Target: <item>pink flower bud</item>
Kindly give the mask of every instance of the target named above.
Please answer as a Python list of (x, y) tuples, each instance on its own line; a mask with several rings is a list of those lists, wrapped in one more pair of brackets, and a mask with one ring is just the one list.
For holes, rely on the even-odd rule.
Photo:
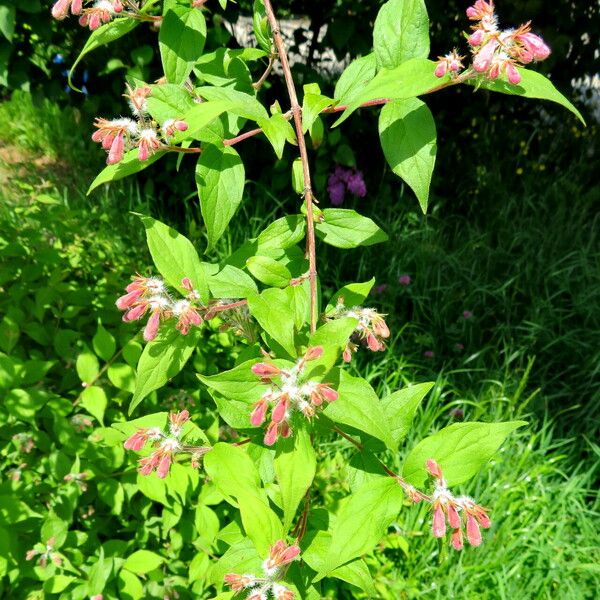
[(281, 371), (278, 367), (272, 364), (268, 363), (255, 363), (251, 368), (252, 372), (256, 375), (263, 377), (271, 377), (279, 375)]
[(115, 13), (119, 13), (123, 11), (123, 5), (121, 1), (122, 0), (113, 0), (113, 9)]
[(447, 510), (448, 522), (451, 528), (455, 529), (459, 529), (461, 526), (461, 520), (459, 515), (455, 507), (451, 502), (447, 506)]
[(373, 331), (376, 335), (386, 339), (390, 337), (390, 332), (385, 320), (380, 318), (373, 321)]
[(278, 424), (284, 421), (288, 407), (288, 398), (287, 394), (283, 394), (275, 407), (272, 412), (272, 421)]
[(83, 0), (72, 0), (71, 9), (71, 13), (74, 15), (78, 15), (81, 13), (82, 9)]
[(338, 399), (339, 395), (337, 391), (331, 388), (326, 385), (320, 385), (319, 390), (320, 394), (324, 397), (327, 402), (332, 402)]
[(67, 16), (71, 2), (71, 0), (58, 0), (53, 6), (51, 12), (54, 19), (62, 20), (67, 17)]
[(140, 319), (148, 308), (148, 303), (142, 303), (130, 310), (124, 314), (123, 319), (124, 322), (128, 322), (133, 321)]
[(108, 155), (107, 160), (107, 164), (111, 165), (119, 162), (122, 160), (124, 152), (124, 136), (121, 131), (114, 139), (111, 145)]
[(168, 475), (171, 464), (171, 453), (165, 453), (162, 457), (159, 463), (156, 471), (157, 475), (160, 479), (164, 479)]
[(323, 348), (320, 346), (315, 346), (317, 347), (309, 348), (307, 351), (304, 357), (305, 362), (306, 361), (311, 361), (317, 359), (321, 357), (323, 353)]
[(455, 529), (452, 534), (451, 539), (451, 543), (454, 549), (457, 550), (462, 550), (463, 548), (463, 537), (462, 530), (460, 529)]
[(272, 446), (277, 441), (278, 435), (278, 424), (275, 422), (271, 422), (267, 428), (264, 438), (264, 443), (268, 446)]
[(124, 310), (133, 306), (138, 300), (142, 294), (142, 290), (137, 289), (130, 292), (122, 296), (117, 299), (116, 304), (117, 308)]
[(521, 42), (527, 51), (530, 52), (534, 59), (539, 61), (544, 60), (550, 55), (550, 48), (546, 45), (541, 37), (535, 34), (529, 32), (521, 35), (517, 35), (516, 39)]
[(137, 451), (141, 450), (144, 446), (148, 439), (148, 430), (146, 429), (139, 430), (127, 439), (124, 444), (124, 448), (128, 450)]
[(191, 281), (188, 277), (184, 277), (181, 282), (182, 286), (183, 287), (188, 291), (193, 291), (193, 287)]
[(486, 43), (477, 53), (473, 61), (473, 68), (478, 72), (487, 72), (491, 66), (494, 55), (498, 45), (498, 40), (494, 38)]
[(467, 520), (466, 531), (468, 540), (471, 545), (476, 547), (480, 545), (482, 541), (479, 525), (476, 520), (472, 515), (468, 515)]
[(521, 81), (521, 76), (518, 70), (512, 62), (506, 62), (506, 71), (509, 82), (514, 85), (518, 85)]
[(485, 31), (482, 29), (477, 29), (471, 34), (467, 40), (468, 44), (475, 47), (480, 45), (483, 43), (485, 36)]
[(264, 422), (267, 408), (269, 403), (264, 399), (260, 399), (255, 405), (250, 418), (252, 426), (260, 426)]
[(144, 330), (143, 337), (145, 341), (151, 341), (155, 339), (157, 334), (160, 321), (160, 311), (155, 310), (150, 317)]
[(410, 285), (412, 280), (411, 279), (410, 275), (406, 274), (404, 274), (399, 277), (399, 283), (404, 286), (406, 286)]
[(440, 538), (445, 536), (446, 531), (446, 527), (445, 516), (442, 508), (439, 504), (435, 507), (434, 512), (432, 526), (432, 532), (434, 537)]
[(448, 69), (448, 65), (446, 61), (442, 59), (437, 65), (434, 72), (435, 76), (439, 78), (444, 77), (446, 74)]
[(352, 354), (351, 350), (347, 347), (346, 347), (343, 352), (342, 356), (345, 363), (350, 363), (352, 359)]
[(368, 348), (373, 351), (378, 351), (383, 350), (383, 346), (382, 345), (372, 333), (369, 333), (366, 339)]
[(442, 469), (436, 461), (432, 459), (428, 459), (426, 463), (426, 467), (429, 473), (435, 478), (442, 479), (443, 477)]

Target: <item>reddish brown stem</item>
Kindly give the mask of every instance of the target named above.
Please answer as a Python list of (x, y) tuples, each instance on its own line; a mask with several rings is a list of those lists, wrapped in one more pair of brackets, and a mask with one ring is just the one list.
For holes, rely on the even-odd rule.
[(315, 229), (313, 209), (313, 198), (307, 149), (302, 124), (301, 108), (298, 102), (295, 86), (282, 36), (270, 0), (264, 0), (265, 11), (272, 31), (274, 41), (282, 68), (286, 84), (295, 126), (298, 145), (303, 170), (304, 182), (304, 198), (306, 209), (307, 235), (307, 251), (309, 263), (310, 301), (311, 322), (310, 327), (312, 333), (316, 330), (318, 317), (317, 312), (317, 273), (316, 260)]
[(255, 90), (259, 91), (269, 76), (271, 72), (274, 65), (274, 57), (270, 55), (269, 60), (267, 67), (262, 75), (257, 82), (253, 83), (252, 85)]
[(245, 133), (239, 135), (233, 138), (227, 139), (222, 142), (226, 146), (231, 146), (236, 144), (239, 142), (256, 135), (262, 132), (262, 128), (258, 128), (254, 129)]

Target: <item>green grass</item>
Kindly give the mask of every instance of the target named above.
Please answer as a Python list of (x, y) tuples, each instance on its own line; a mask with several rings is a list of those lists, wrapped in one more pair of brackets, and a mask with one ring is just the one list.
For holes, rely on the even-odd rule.
[[(357, 366), (381, 393), (413, 382), (436, 381), (436, 385), (426, 399), (405, 446), (406, 451), (422, 437), (454, 421), (450, 411), (459, 407), (467, 420), (495, 421), (523, 418), (529, 426), (512, 435), (489, 467), (463, 489), (491, 508), (493, 526), (480, 549), (469, 549), (458, 555), (442, 551), (429, 534), (428, 515), (420, 507), (405, 506), (384, 550), (368, 558), (381, 598), (583, 599), (596, 597), (600, 579), (597, 527), (600, 507), (595, 489), (600, 461), (599, 447), (592, 442), (597, 429), (600, 357), (600, 253), (594, 207), (598, 191), (579, 188), (572, 171), (547, 182), (541, 193), (537, 176), (523, 179), (516, 195), (507, 183), (488, 204), (454, 211), (448, 202), (436, 203), (433, 214), (423, 219), (414, 209), (413, 200), (387, 187), (372, 191), (371, 203), (354, 206), (383, 224), (393, 243), (345, 253), (319, 246), (320, 271), (326, 294), (345, 283), (376, 277), (378, 283), (389, 283), (388, 289), (371, 301), (387, 313), (395, 334), (388, 351), (374, 356), (362, 351)], [(0, 199), (14, 204), (34, 205), (41, 191), (50, 186), (72, 212), (64, 228), (83, 228), (87, 236), (102, 223), (103, 244), (121, 244), (133, 269), (143, 269), (150, 264), (139, 223), (128, 211), (151, 212), (155, 208), (150, 194), (141, 193), (134, 181), (126, 181), (87, 198), (82, 190), (90, 165), (102, 165), (85, 149), (90, 145), (77, 128), (66, 129), (55, 121), (74, 118), (50, 104), (35, 107), (21, 99), (0, 107), (1, 140), (36, 156), (66, 161), (79, 182), (75, 187), (68, 175), (57, 173), (43, 185), (35, 173), (13, 174)], [(222, 258), (286, 211), (294, 200), (275, 198), (265, 186), (248, 185), (245, 203), (210, 260)], [(188, 202), (176, 211), (187, 219), (187, 232), (201, 248), (205, 237), (194, 204)], [(343, 441), (322, 447), (331, 460), (351, 451)], [(409, 272), (413, 280), (408, 288), (398, 284), (398, 275)], [(154, 216), (177, 221), (165, 206)], [(463, 310), (473, 310), (473, 319), (462, 319)], [(433, 360), (423, 357), (425, 349), (436, 352)]]

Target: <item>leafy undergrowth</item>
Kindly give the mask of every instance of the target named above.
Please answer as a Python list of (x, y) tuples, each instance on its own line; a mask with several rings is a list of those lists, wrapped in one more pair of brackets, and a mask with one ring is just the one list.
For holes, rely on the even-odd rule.
[[(417, 218), (413, 212), (395, 210), (379, 195), (372, 205), (400, 250), (382, 260), (376, 249), (357, 253), (340, 265), (333, 254), (323, 260), (326, 281), (367, 279), (373, 274), (389, 287), (372, 297), (373, 304), (386, 310), (396, 333), (383, 359), (363, 365), (372, 384), (382, 393), (409, 383), (436, 381), (405, 444), (405, 452), (425, 435), (456, 420), (526, 420), (530, 425), (513, 436), (491, 466), (464, 489), (490, 507), (493, 525), (480, 548), (451, 554), (431, 539), (429, 518), (424, 509), (406, 504), (376, 553), (366, 557), (379, 598), (594, 598), (599, 585), (597, 533), (599, 506), (594, 488), (600, 462), (599, 448), (593, 443), (594, 422), (574, 417), (591, 413), (599, 389), (593, 373), (598, 360), (598, 252), (589, 213), (592, 196), (572, 191), (573, 203), (561, 209), (560, 195), (568, 184), (562, 181), (543, 203), (511, 198), (478, 223), (463, 216)], [(211, 556), (222, 553), (237, 533), (235, 525), (219, 540), (214, 533), (229, 520), (228, 510), (198, 472), (177, 464), (170, 489), (155, 479), (140, 477), (110, 424), (125, 420), (133, 383), (133, 370), (142, 347), (134, 326), (121, 323), (113, 301), (130, 274), (150, 264), (137, 220), (128, 211), (150, 212), (149, 201), (129, 182), (88, 198), (59, 179), (41, 181), (38, 173), (11, 171), (11, 186), (3, 187), (0, 242), (0, 389), (4, 397), (0, 410), (0, 595), (17, 598), (86, 599), (101, 592), (107, 598), (212, 598), (215, 589), (209, 586)], [(149, 412), (190, 406), (212, 442), (221, 434), (208, 396), (198, 388), (196, 376), (227, 365), (238, 349), (230, 334), (210, 330), (186, 370), (145, 404)], [(71, 171), (82, 173), (86, 166), (66, 149), (79, 138), (74, 134), (42, 134), (30, 123), (21, 125), (22, 136), (10, 141), (16, 154), (46, 160), (66, 159)], [(354, 450), (341, 439), (323, 445), (316, 489), (331, 500), (345, 496), (353, 479), (346, 459)], [(231, 248), (279, 215), (277, 202), (260, 219), (261, 201), (244, 205), (233, 232), (220, 243)], [(44, 567), (25, 557), (29, 550), (44, 551), (50, 538), (63, 564)], [(356, 588), (340, 583), (322, 591), (329, 598), (364, 598)], [(39, 120), (56, 113), (50, 104), (29, 117)], [(202, 228), (188, 224), (196, 243), (203, 244)], [(0, 124), (10, 121), (10, 110), (0, 106)], [(403, 273), (411, 276), (409, 285), (398, 282)], [(43, 154), (51, 139), (54, 151)]]

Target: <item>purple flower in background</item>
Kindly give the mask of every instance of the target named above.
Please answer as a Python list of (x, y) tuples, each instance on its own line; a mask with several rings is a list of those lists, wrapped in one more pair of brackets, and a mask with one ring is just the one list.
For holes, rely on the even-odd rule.
[(432, 350), (428, 350), (423, 352), (423, 356), (430, 359), (434, 358), (435, 354)]
[(462, 315), (464, 319), (471, 319), (474, 315), (472, 311), (468, 310), (464, 310)]
[(366, 196), (367, 192), (366, 185), (364, 181), (362, 172), (358, 171), (355, 171), (348, 177), (347, 182), (347, 187), (349, 192), (358, 197), (363, 198)]
[(387, 289), (389, 285), (384, 283), (376, 286), (373, 288), (372, 293), (375, 295), (380, 295), (384, 293)]
[(463, 351), (465, 347), (464, 344), (460, 343), (456, 343), (454, 347), (455, 347), (455, 350), (459, 351)]
[(362, 172), (351, 169), (347, 169), (338, 165), (329, 176), (328, 180), (327, 189), (330, 199), (332, 205), (339, 206), (343, 204), (346, 191), (358, 197), (365, 197), (367, 192), (366, 186)]
[(411, 279), (410, 275), (406, 274), (404, 274), (399, 277), (399, 280), (398, 280), (401, 285), (406, 286), (410, 285), (412, 280)]
[(335, 206), (339, 206), (343, 204), (345, 196), (346, 188), (344, 182), (337, 178), (333, 172), (329, 177), (327, 189), (330, 199), (331, 204)]

